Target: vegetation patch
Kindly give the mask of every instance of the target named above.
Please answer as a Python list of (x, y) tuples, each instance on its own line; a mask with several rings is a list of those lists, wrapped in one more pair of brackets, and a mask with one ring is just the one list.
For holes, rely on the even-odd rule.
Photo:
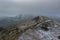
[(60, 39), (60, 36), (58, 36), (58, 39)]
[(46, 27), (42, 27), (40, 28), (46, 31), (50, 30)]
[(33, 19), (31, 20), (35, 20), (37, 22), (39, 20), (39, 16), (38, 16)]
[(4, 28), (0, 27), (0, 31), (4, 30)]

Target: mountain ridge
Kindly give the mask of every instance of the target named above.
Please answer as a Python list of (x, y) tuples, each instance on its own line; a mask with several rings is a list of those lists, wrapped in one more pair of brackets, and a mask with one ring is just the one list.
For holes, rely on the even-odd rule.
[[(54, 20), (54, 19), (50, 19), (50, 18), (44, 16), (38, 16), (32, 19), (29, 19), (30, 18), (23, 20), (14, 25), (2, 29), (0, 33), (2, 32), (3, 34), (0, 37), (1, 40), (24, 40), (25, 39), (25, 40), (60, 40), (58, 38), (59, 35), (60, 35), (60, 31), (59, 31), (60, 30), (60, 23), (59, 22)], [(4, 33), (3, 32), (5, 32), (5, 35), (3, 35)], [(2, 39), (3, 36), (6, 36)], [(3, 30), (3, 29), (5, 29)], [(4, 30), (6, 30), (4, 31)], [(44, 34), (42, 35), (42, 34)], [(53, 33), (54, 32), (54, 33)], [(7, 33), (8, 33), (8, 34)], [(7, 35), (6, 35), (7, 34)], [(39, 35), (39, 36), (38, 36)], [(43, 36), (43, 37), (42, 36)], [(52, 36), (52, 37), (51, 36)]]

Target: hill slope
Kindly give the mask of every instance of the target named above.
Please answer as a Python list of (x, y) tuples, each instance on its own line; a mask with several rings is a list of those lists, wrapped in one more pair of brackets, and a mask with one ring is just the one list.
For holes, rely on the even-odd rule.
[[(38, 17), (37, 17), (30, 21), (30, 22), (27, 22), (30, 23), (29, 26), (27, 26), (28, 28), (26, 31), (24, 30), (24, 33), (22, 33), (22, 35), (18, 39), (18, 40), (60, 40), (60, 23), (56, 21), (55, 20), (49, 19), (48, 17), (41, 16), (41, 17), (38, 16)], [(20, 27), (25, 27), (26, 28), (26, 25), (23, 26), (23, 25), (21, 26)], [(26, 24), (26, 21), (25, 24)], [(31, 23), (30, 22), (31, 22)], [(31, 24), (32, 24), (32, 25)], [(19, 27), (19, 26), (18, 27)]]
[(0, 35), (0, 40), (60, 40), (60, 23), (54, 20), (44, 16), (38, 16), (32, 19), (27, 19), (23, 20), (15, 25), (8, 27), (4, 28), (0, 28), (1, 29), (0, 32), (1, 37)]

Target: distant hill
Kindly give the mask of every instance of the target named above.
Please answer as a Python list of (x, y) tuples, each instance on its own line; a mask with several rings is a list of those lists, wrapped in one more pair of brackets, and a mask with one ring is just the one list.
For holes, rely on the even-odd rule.
[(7, 27), (11, 25), (14, 25), (22, 20), (30, 18), (33, 18), (33, 16), (28, 16), (30, 15), (26, 16), (28, 15), (19, 15), (15, 17), (0, 17), (0, 27)]
[(49, 16), (49, 18), (53, 19), (60, 22), (60, 17), (56, 16)]

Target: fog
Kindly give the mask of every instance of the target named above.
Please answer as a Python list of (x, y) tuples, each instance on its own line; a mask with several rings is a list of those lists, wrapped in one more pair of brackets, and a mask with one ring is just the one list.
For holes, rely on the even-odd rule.
[(26, 1), (22, 0), (0, 0), (0, 17), (13, 17), (21, 14), (28, 15), (34, 15), (34, 16), (38, 15), (51, 16), (56, 16), (60, 17), (60, 0), (24, 0)]

